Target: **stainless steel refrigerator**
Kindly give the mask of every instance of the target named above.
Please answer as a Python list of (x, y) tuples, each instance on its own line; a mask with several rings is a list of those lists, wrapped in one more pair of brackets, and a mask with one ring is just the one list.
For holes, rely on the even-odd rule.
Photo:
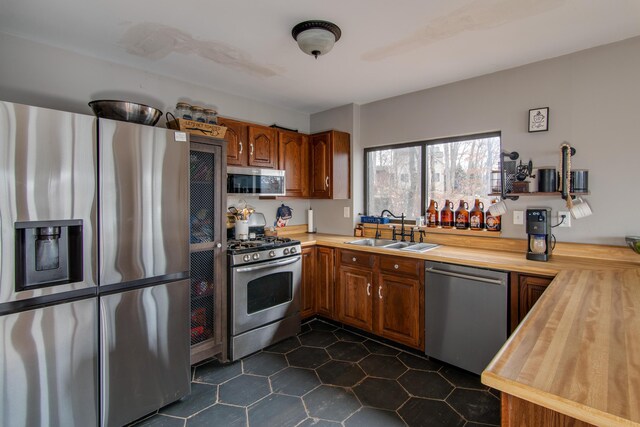
[(86, 116), (0, 102), (0, 344), (0, 426), (121, 426), (189, 393), (188, 170), (188, 138), (182, 133)]

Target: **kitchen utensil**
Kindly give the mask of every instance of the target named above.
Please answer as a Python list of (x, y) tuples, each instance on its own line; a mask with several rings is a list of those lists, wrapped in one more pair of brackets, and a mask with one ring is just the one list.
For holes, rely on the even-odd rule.
[(162, 111), (146, 105), (126, 101), (112, 100), (96, 100), (88, 103), (97, 117), (135, 123), (152, 126), (156, 124), (162, 115)]
[(640, 236), (627, 236), (626, 235), (625, 240), (629, 247), (635, 251), (636, 253), (640, 254)]
[(578, 219), (586, 217), (592, 215), (592, 211), (588, 203), (581, 198), (579, 196), (573, 203), (573, 205), (570, 210), (571, 214), (574, 219)]
[(238, 219), (235, 223), (235, 238), (239, 240), (247, 240), (249, 236), (249, 233), (248, 220), (244, 219)]
[(236, 215), (238, 214), (238, 210), (234, 206), (230, 206), (229, 208), (228, 206), (228, 210), (231, 214)]

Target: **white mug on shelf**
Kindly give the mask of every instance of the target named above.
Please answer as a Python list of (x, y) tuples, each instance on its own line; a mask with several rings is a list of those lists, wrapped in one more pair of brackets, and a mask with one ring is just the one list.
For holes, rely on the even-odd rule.
[(507, 206), (504, 200), (502, 200), (498, 202), (491, 205), (488, 209), (489, 213), (493, 216), (499, 216), (503, 215), (508, 212), (507, 211)]
[(592, 211), (588, 203), (581, 198), (579, 196), (574, 202), (572, 207), (570, 211), (573, 218), (578, 219), (586, 217), (592, 215)]

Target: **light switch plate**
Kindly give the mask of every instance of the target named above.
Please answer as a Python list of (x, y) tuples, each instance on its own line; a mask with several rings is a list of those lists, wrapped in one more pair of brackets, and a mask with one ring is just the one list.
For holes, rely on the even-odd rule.
[(344, 218), (349, 218), (350, 216), (350, 207), (346, 206), (343, 211), (344, 211)]
[[(559, 224), (559, 227), (571, 227), (571, 216), (569, 211), (558, 211), (557, 216), (557, 224)], [(562, 215), (565, 215), (564, 222), (562, 219)]]
[(522, 225), (524, 224), (523, 213), (525, 212), (521, 211), (513, 211), (513, 221), (514, 225)]

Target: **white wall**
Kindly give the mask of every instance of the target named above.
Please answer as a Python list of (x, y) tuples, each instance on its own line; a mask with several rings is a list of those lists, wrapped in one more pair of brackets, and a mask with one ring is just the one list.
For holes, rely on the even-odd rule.
[[(502, 146), (509, 151), (518, 151), (525, 162), (532, 158), (534, 166), (560, 165), (560, 143), (567, 141), (578, 150), (572, 161), (572, 168), (588, 169), (591, 195), (587, 198), (594, 212), (593, 216), (572, 221), (572, 228), (554, 228), (554, 233), (559, 241), (566, 241), (624, 245), (624, 235), (640, 235), (640, 192), (636, 189), (639, 180), (640, 142), (640, 37), (513, 69), (368, 104), (361, 106), (360, 138), (364, 147), (498, 130), (502, 131)], [(550, 128), (549, 132), (527, 133), (528, 109), (548, 106), (550, 110)], [(564, 208), (564, 201), (559, 198), (522, 197), (517, 202), (507, 202), (511, 210), (543, 205), (555, 210)], [(503, 237), (525, 238), (524, 226), (512, 224), (512, 213), (508, 212), (503, 221)], [(362, 178), (361, 170), (353, 170), (354, 188)], [(361, 161), (363, 152), (360, 148), (354, 152), (354, 164)]]

